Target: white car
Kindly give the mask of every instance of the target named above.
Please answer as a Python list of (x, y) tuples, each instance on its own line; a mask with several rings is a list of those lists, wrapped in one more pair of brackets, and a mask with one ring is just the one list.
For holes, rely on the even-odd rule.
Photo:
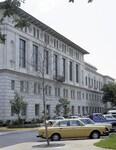
[(74, 119), (81, 118), (79, 116), (69, 116), (69, 119)]
[(52, 124), (55, 122), (57, 121), (55, 120), (62, 120), (66, 119), (62, 116), (57, 116), (59, 117), (55, 117), (48, 120), (45, 122)]
[(114, 117), (116, 118), (116, 110), (110, 110), (109, 109), (108, 114), (110, 114)]
[(102, 115), (108, 120), (116, 120), (116, 118), (115, 118), (110, 114), (104, 114), (106, 115)]
[(91, 125), (93, 125), (97, 126), (95, 125), (100, 126), (105, 126), (109, 132), (111, 132), (115, 130), (115, 129), (112, 128), (112, 124), (110, 123), (96, 123), (92, 120), (89, 118), (79, 118), (79, 120), (81, 120), (84, 124), (88, 126)]

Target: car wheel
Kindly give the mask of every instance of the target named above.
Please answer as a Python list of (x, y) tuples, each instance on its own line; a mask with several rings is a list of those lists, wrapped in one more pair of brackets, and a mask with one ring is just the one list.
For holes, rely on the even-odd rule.
[(54, 141), (59, 141), (61, 137), (60, 136), (60, 135), (56, 133), (57, 134), (53, 134), (51, 137), (51, 140)]
[(97, 131), (93, 131), (90, 136), (91, 139), (99, 139), (100, 137), (100, 133)]

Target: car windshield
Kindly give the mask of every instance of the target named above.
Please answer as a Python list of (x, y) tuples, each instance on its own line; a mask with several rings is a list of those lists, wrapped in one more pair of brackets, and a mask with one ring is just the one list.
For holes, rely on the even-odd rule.
[(114, 117), (112, 116), (104, 116), (109, 119), (114, 119)]
[(79, 119), (85, 124), (95, 124), (92, 120), (88, 119)]
[(101, 120), (105, 120), (107, 119), (103, 116), (99, 114), (95, 114), (96, 118), (97, 117)]

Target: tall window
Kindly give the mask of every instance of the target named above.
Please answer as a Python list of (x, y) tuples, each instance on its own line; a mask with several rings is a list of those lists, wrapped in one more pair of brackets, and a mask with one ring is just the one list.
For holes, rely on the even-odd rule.
[(87, 87), (88, 82), (87, 84), (87, 75), (85, 78), (85, 83)]
[(34, 71), (37, 71), (38, 69), (38, 46), (34, 45), (33, 46), (33, 67)]
[(37, 28), (33, 27), (33, 36), (36, 37), (36, 29)]
[(65, 60), (66, 59), (62, 58), (63, 68), (63, 76), (65, 80)]
[(68, 98), (68, 89), (63, 89), (63, 97), (64, 97)]
[(27, 92), (25, 93), (29, 92), (29, 85), (28, 81), (20, 81), (20, 92)]
[(46, 105), (46, 109), (47, 115), (50, 115), (50, 105), (48, 105), (50, 104)]
[(78, 74), (79, 75), (78, 65), (76, 63), (76, 81), (78, 84), (79, 80), (78, 78), (79, 78)]
[(81, 106), (78, 106), (78, 114), (80, 114), (81, 110)]
[(51, 86), (48, 87), (49, 91), (48, 94), (51, 95), (52, 88), (51, 87)]
[(72, 62), (70, 60), (69, 65), (69, 78), (71, 82), (72, 80)]
[(46, 50), (44, 50), (44, 54), (45, 64), (45, 69), (47, 75), (49, 72), (49, 52)]
[(80, 53), (76, 52), (76, 57), (79, 61), (79, 54)]
[(51, 95), (52, 90), (51, 86), (46, 85), (48, 86), (45, 87), (45, 94), (47, 95)]
[(29, 85), (28, 81), (25, 81), (25, 92), (28, 92), (29, 90)]
[(38, 92), (40, 95), (40, 89), (41, 91), (40, 85), (39, 83), (38, 86)]
[(34, 93), (37, 93), (37, 83), (34, 83)]
[(71, 48), (69, 48), (69, 55), (73, 56), (73, 49)]
[(24, 92), (24, 81), (20, 81), (20, 92)]
[(64, 44), (62, 44), (62, 51), (66, 53), (66, 45)]
[(26, 42), (24, 40), (20, 39), (19, 48), (19, 66), (22, 67), (26, 67)]
[(14, 109), (11, 105), (11, 116), (14, 116), (15, 112), (14, 114)]
[(71, 112), (72, 110), (72, 114), (73, 116), (75, 111), (74, 110), (74, 106), (72, 106)]
[(44, 40), (46, 44), (49, 44), (49, 35), (45, 34), (44, 35)]
[(39, 104), (35, 104), (35, 116), (39, 116)]
[(71, 99), (75, 99), (75, 92), (76, 91), (72, 90), (70, 92), (71, 96)]
[(60, 96), (60, 88), (59, 87), (55, 87), (55, 96)]
[(81, 92), (79, 91), (77, 91), (77, 100), (81, 100)]
[(39, 40), (39, 30), (37, 28), (37, 37)]
[(54, 74), (56, 78), (58, 74), (58, 59), (57, 55), (54, 54)]
[(55, 38), (54, 41), (54, 47), (58, 49), (58, 42)]
[(11, 90), (15, 90), (15, 81), (13, 80), (11, 80)]
[(39, 93), (40, 94), (41, 87), (40, 89), (40, 84), (35, 82), (33, 86), (34, 89), (33, 90), (34, 94), (38, 94)]

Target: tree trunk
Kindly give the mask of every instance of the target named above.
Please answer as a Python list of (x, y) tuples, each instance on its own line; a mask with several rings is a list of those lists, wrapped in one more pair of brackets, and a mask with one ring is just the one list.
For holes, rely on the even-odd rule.
[(44, 76), (44, 72), (43, 74), (43, 84), (42, 82), (43, 86), (42, 84), (43, 90), (43, 100), (44, 114), (44, 120), (45, 126), (46, 136), (47, 144), (49, 147), (50, 143), (49, 145), (48, 133), (46, 119), (46, 107), (45, 94), (45, 85)]

